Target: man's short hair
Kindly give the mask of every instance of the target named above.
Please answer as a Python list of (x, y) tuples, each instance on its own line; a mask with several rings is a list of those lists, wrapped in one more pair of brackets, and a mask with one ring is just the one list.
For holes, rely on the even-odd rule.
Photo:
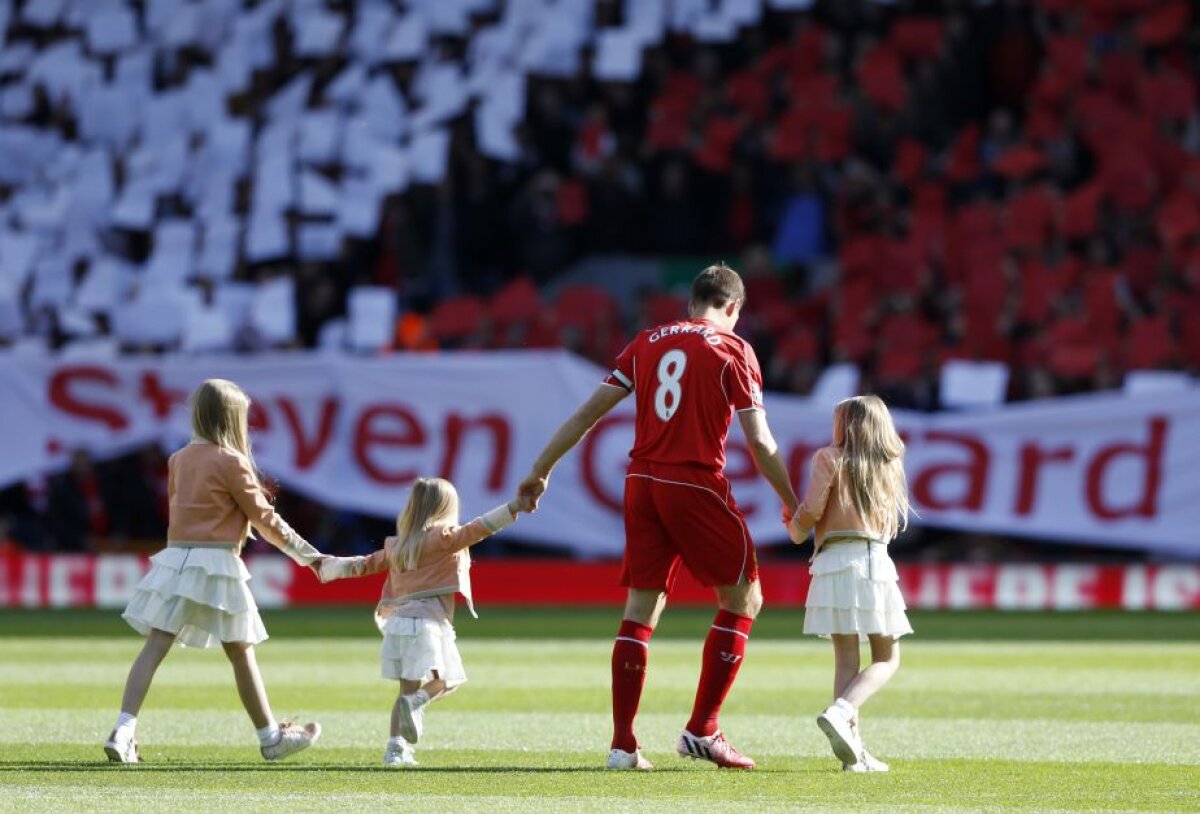
[(745, 300), (745, 286), (739, 274), (722, 261), (706, 268), (698, 274), (692, 285), (691, 303), (694, 307), (706, 305), (722, 309), (735, 300)]

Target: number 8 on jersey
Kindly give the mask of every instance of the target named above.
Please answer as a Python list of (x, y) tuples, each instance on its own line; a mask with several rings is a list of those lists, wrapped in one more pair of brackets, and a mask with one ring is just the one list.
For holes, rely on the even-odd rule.
[(662, 356), (657, 368), (658, 385), (654, 397), (655, 412), (662, 421), (669, 421), (678, 409), (682, 397), (681, 380), (687, 364), (687, 357), (684, 351), (676, 349), (667, 352)]

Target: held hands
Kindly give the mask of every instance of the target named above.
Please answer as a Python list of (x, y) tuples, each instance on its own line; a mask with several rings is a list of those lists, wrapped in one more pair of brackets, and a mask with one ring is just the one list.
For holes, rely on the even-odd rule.
[(508, 507), (510, 512), (514, 518), (520, 513), (531, 513), (533, 510), (533, 503), (524, 498), (518, 497), (508, 502)]
[(322, 574), (321, 567), (324, 561), (331, 559), (331, 555), (321, 555), (307, 565), (322, 583), (326, 581), (326, 580)]
[(782, 510), (782, 519), (785, 526), (787, 528), (789, 537), (794, 544), (801, 545), (808, 539), (808, 529), (801, 528), (796, 521), (800, 513), (800, 507), (792, 508), (784, 506)]
[(546, 491), (548, 484), (548, 478), (530, 474), (519, 484), (517, 495), (517, 503), (520, 511), (533, 512), (537, 510), (541, 497)]

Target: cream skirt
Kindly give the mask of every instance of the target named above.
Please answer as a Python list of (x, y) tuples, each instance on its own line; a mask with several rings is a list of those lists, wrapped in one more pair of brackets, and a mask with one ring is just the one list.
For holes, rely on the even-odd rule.
[(449, 688), (465, 683), (467, 679), (456, 643), (456, 633), (450, 621), (400, 616), (390, 616), (383, 622), (382, 629), (384, 637), (381, 649), (381, 674), (383, 678), (422, 681), (432, 680), (434, 670)]
[(906, 606), (898, 586), (898, 574), (884, 544), (856, 540), (829, 543), (818, 553), (810, 568), (812, 578), (806, 602), (804, 632), (826, 637), (832, 634), (857, 634), (862, 641), (872, 634), (896, 638), (913, 632), (905, 612)]
[(250, 574), (241, 558), (233, 550), (210, 548), (172, 548), (164, 549), (151, 557), (151, 568), (139, 582), (122, 617), (143, 636), (155, 628), (176, 634), (178, 644), (189, 647), (212, 648), (223, 642), (260, 643), (268, 637), (249, 587)]

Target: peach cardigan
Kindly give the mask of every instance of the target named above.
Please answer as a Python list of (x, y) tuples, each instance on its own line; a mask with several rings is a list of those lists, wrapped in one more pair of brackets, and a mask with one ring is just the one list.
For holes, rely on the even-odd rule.
[(463, 596), (471, 613), (475, 615), (469, 571), (471, 563), (468, 548), (513, 523), (517, 517), (508, 504), (497, 507), (464, 525), (436, 526), (427, 529), (416, 568), (409, 571), (400, 570), (394, 563), (396, 548), (400, 542), (397, 537), (387, 537), (384, 547), (369, 555), (354, 557), (330, 557), (321, 561), (320, 578), (322, 582), (343, 578), (350, 578), (388, 571), (376, 612), (376, 621), (380, 624), (390, 616), (398, 605), (413, 600), (451, 595), (457, 592)]
[(168, 483), (169, 505), (168, 547), (192, 547), (229, 549), (239, 554), (252, 526), (268, 542), (281, 550), (299, 564), (306, 565), (319, 558), (320, 553), (291, 528), (277, 513), (256, 480), (248, 459), (235, 451), (203, 441), (194, 441), (170, 456), (168, 463)]
[(792, 520), (792, 527), (801, 535), (805, 536), (815, 528), (815, 550), (838, 538), (866, 539), (875, 542), (886, 543), (879, 534), (868, 529), (853, 501), (846, 498), (841, 487), (842, 452), (838, 447), (828, 446), (817, 451), (813, 456), (808, 484), (803, 501)]

